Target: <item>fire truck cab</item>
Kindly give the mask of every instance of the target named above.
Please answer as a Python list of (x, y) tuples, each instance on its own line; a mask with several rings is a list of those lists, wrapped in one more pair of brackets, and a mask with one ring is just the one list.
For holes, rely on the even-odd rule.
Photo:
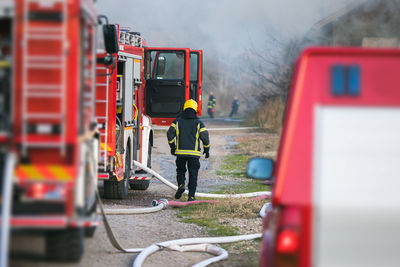
[(186, 100), (191, 99), (198, 101), (201, 108), (202, 84), (202, 51), (185, 48), (160, 48), (148, 47), (144, 38), (137, 32), (115, 25), (114, 30), (118, 35), (118, 52), (114, 54), (112, 62), (106, 67), (102, 63), (108, 59), (101, 49), (97, 54), (98, 59), (96, 88), (96, 117), (99, 127), (101, 139), (101, 159), (99, 163), (99, 179), (104, 180), (104, 198), (123, 199), (127, 197), (129, 188), (137, 190), (145, 190), (149, 187), (151, 176), (133, 166), (133, 159), (151, 168), (151, 155), (153, 143), (153, 132), (152, 125), (169, 125), (183, 110), (183, 105)]
[[(272, 209), (265, 218), (261, 260), (260, 266), (300, 266), (304, 267), (347, 266), (398, 266), (400, 262), (398, 247), (400, 240), (400, 195), (398, 191), (400, 184), (398, 167), (400, 160), (400, 92), (399, 87), (400, 49), (310, 48), (303, 53), (297, 63), (292, 81), (273, 182)], [(271, 172), (271, 160), (253, 159), (248, 166), (248, 175), (267, 178)]]

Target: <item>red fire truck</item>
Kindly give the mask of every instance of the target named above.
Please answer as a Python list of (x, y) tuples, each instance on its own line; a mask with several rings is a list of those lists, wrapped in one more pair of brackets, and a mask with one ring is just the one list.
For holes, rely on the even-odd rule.
[(109, 198), (125, 199), (128, 193), (128, 188), (139, 190), (147, 190), (151, 177), (135, 167), (132, 163), (133, 159), (151, 167), (151, 154), (153, 143), (153, 132), (152, 125), (169, 125), (182, 112), (184, 102), (189, 99), (193, 99), (199, 102), (199, 115), (201, 114), (202, 88), (202, 51), (183, 48), (157, 48), (149, 47), (139, 33), (116, 25), (119, 38), (119, 52), (114, 54), (115, 62), (106, 67), (102, 63), (108, 59), (102, 50), (98, 52), (96, 103), (96, 116), (101, 138), (101, 159), (99, 163), (99, 179), (104, 179), (104, 197)]
[[(91, 229), (97, 222), (95, 217), (96, 205), (97, 169), (99, 141), (95, 134), (95, 74), (96, 60), (95, 31), (98, 23), (96, 10), (92, 0), (17, 0), (0, 3), (0, 41), (1, 117), (1, 127), (0, 144), (1, 148), (2, 188), (11, 174), (13, 198), (11, 215), (7, 222), (2, 221), (2, 230), (9, 224), (12, 229), (35, 231), (45, 234), (47, 255), (50, 259), (73, 261), (79, 260), (83, 251), (83, 240), (85, 229)], [(11, 154), (17, 155), (14, 167), (8, 159)], [(2, 235), (2, 244), (8, 243)], [(117, 36), (114, 36), (116, 46)]]
[[(398, 190), (400, 183), (398, 167), (400, 159), (400, 96), (399, 83), (400, 49), (330, 48), (310, 48), (302, 54), (297, 64), (292, 82), (275, 173), (272, 203), (273, 207), (264, 221), (264, 229), (263, 248), (260, 266), (282, 267), (291, 266), (397, 266), (400, 262), (398, 247), (400, 240), (399, 224), (400, 196)], [(249, 163), (248, 172), (251, 176), (261, 176), (268, 177), (272, 167), (271, 160), (255, 159)]]

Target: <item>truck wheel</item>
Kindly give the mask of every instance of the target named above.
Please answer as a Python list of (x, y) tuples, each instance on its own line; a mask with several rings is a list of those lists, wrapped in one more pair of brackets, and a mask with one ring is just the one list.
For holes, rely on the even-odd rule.
[(126, 151), (125, 164), (125, 166), (124, 179), (120, 181), (112, 181), (108, 180), (104, 181), (104, 197), (108, 199), (126, 199), (128, 195), (128, 188), (130, 172), (130, 151), (128, 148)]
[(148, 188), (150, 184), (150, 180), (133, 180), (135, 181), (130, 181), (130, 188), (133, 190), (144, 190), (148, 189)]
[(71, 262), (78, 262), (81, 258), (83, 254), (84, 248), (84, 232), (83, 228), (68, 228), (70, 229), (55, 231), (50, 231), (46, 233), (46, 255), (48, 259), (52, 261)]
[[(130, 188), (133, 190), (147, 190), (150, 184), (150, 180), (132, 180), (134, 181), (130, 181)], [(151, 157), (152, 147), (149, 143), (148, 154), (147, 167), (150, 168), (151, 168)]]
[(92, 226), (84, 228), (84, 235), (85, 237), (92, 238), (94, 235), (97, 227), (95, 226)]

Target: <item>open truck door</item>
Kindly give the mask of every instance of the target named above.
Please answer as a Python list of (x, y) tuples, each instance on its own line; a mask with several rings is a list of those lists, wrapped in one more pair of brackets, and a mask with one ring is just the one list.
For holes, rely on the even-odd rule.
[(191, 50), (190, 53), (190, 84), (189, 99), (195, 99), (198, 104), (198, 116), (201, 116), (202, 110), (202, 50)]
[(190, 84), (190, 50), (186, 48), (150, 48), (145, 48), (146, 66), (145, 111), (148, 116), (152, 118), (153, 124), (160, 125), (169, 125), (183, 110), (184, 102), (188, 99), (190, 94), (189, 90)]

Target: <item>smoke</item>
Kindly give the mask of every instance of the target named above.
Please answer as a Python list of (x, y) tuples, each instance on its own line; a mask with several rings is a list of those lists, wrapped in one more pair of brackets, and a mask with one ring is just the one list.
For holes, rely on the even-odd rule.
[[(283, 52), (285, 46), (294, 39), (300, 39), (318, 21), (352, 2), (361, 0), (309, 0), (305, 1), (291, 0), (206, 0), (198, 1), (186, 0), (98, 0), (99, 13), (109, 17), (111, 23), (117, 23), (123, 26), (129, 26), (134, 31), (141, 32), (149, 46), (170, 47), (188, 47), (192, 49), (200, 49), (204, 51), (203, 86), (203, 99), (207, 99), (206, 93), (213, 90), (217, 98), (217, 111), (222, 115), (229, 113), (231, 101), (234, 95), (240, 96), (242, 103), (248, 103), (249, 108), (255, 108), (254, 96), (266, 87), (262, 79), (256, 81), (253, 74), (249, 73), (252, 67), (264, 64), (260, 61), (254, 63), (248, 60), (250, 50), (257, 51), (263, 55), (276, 55)], [(260, 71), (268, 71), (268, 66), (260, 66)]]
[(318, 20), (349, 3), (349, 0), (309, 0), (305, 1), (291, 0), (282, 0), (278, 1), (268, 0), (204, 0), (200, 1), (180, 0), (153, 0), (149, 1), (137, 0), (98, 0), (99, 13), (109, 16), (111, 22), (130, 27), (135, 31), (141, 32), (150, 46), (164, 46), (187, 47), (195, 49), (202, 49), (213, 55), (218, 54), (230, 56), (239, 54), (248, 47), (250, 41), (257, 45), (264, 45), (264, 38), (266, 33), (273, 34), (285, 39), (303, 34)]

